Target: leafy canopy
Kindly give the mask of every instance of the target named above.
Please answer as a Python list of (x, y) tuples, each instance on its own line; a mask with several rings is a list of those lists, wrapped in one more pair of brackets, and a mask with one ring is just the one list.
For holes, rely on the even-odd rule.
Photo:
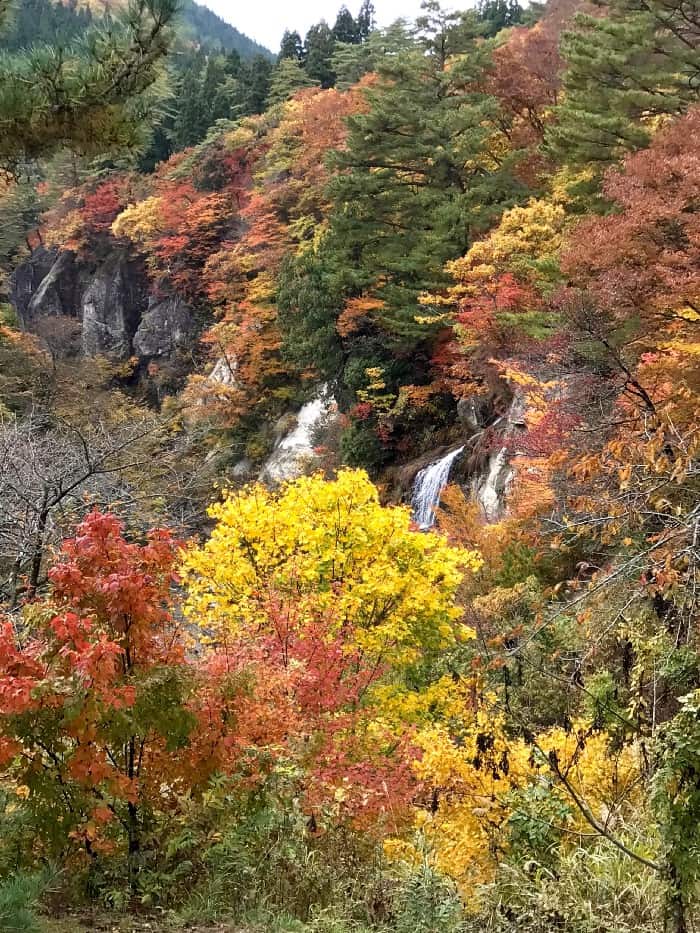
[(455, 592), (466, 570), (478, 570), (481, 558), (473, 551), (453, 549), (437, 535), (414, 532), (407, 508), (382, 508), (377, 491), (363, 471), (343, 470), (330, 482), (318, 475), (299, 479), (275, 494), (260, 486), (229, 494), (209, 511), (217, 523), (207, 543), (188, 552), (183, 565), (189, 590), (186, 613), (204, 627), (212, 627), (221, 639), (251, 622), (265, 629), (270, 601), (274, 599), (309, 625), (322, 614), (332, 612), (335, 631), (352, 633), (348, 643), (377, 658), (413, 661), (421, 650), (436, 650), (452, 641), (462, 612), (454, 606)]
[[(106, 28), (92, 28), (75, 44), (66, 48), (48, 45), (37, 47), (21, 53), (5, 53), (0, 56), (0, 165), (12, 172), (29, 160), (47, 156), (67, 145), (86, 153), (133, 148), (141, 139), (140, 131), (149, 107), (145, 94), (158, 78), (160, 62), (168, 50), (171, 39), (171, 27), (178, 9), (176, 0), (133, 0), (123, 12), (119, 12)], [(11, 12), (10, 2), (0, 5), (0, 28), (6, 24)]]

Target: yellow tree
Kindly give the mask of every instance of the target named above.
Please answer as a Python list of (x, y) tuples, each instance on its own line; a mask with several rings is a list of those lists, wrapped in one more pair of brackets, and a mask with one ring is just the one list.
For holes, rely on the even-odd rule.
[[(461, 720), (425, 727), (415, 739), (422, 752), (413, 767), (421, 782), (423, 806), (415, 809), (414, 824), (427, 846), (429, 858), (438, 870), (452, 877), (473, 905), (476, 886), (492, 882), (520, 827), (533, 822), (561, 846), (576, 845), (605, 835), (611, 839), (606, 827), (629, 817), (640, 807), (643, 796), (640, 781), (640, 748), (633, 746), (616, 747), (605, 732), (599, 731), (583, 720), (574, 723), (570, 729), (554, 728), (532, 737), (529, 743), (510, 735), (503, 715), (485, 702), (476, 709), (464, 702)], [(419, 855), (416, 844), (398, 839), (387, 839), (384, 849), (391, 860), (415, 862)]]
[(299, 725), (289, 733), (285, 746), (293, 757), (300, 756), (305, 775), (302, 795), (313, 816), (329, 808), (375, 831), (388, 819), (395, 833), (409, 813), (416, 782), (410, 766), (418, 751), (412, 740), (415, 723), (425, 720), (427, 707), (450, 708), (444, 677), (417, 674), (441, 651), (474, 634), (461, 623), (462, 609), (456, 605), (456, 593), (466, 571), (479, 569), (478, 553), (450, 546), (442, 536), (415, 531), (407, 508), (381, 506), (377, 491), (363, 471), (344, 470), (331, 482), (319, 475), (298, 479), (274, 493), (259, 485), (228, 495), (209, 511), (217, 523), (207, 543), (190, 549), (184, 559), (184, 578), (189, 591), (186, 613), (212, 634), (221, 655), (234, 660), (251, 656), (284, 682)]
[(461, 635), (461, 609), (455, 605), (455, 594), (466, 570), (478, 570), (482, 561), (476, 552), (450, 546), (441, 536), (414, 531), (407, 507), (381, 507), (377, 490), (362, 470), (344, 470), (331, 482), (318, 475), (298, 479), (274, 493), (259, 485), (229, 494), (209, 511), (217, 523), (207, 543), (190, 550), (184, 560), (184, 574), (190, 592), (186, 612), (204, 626), (216, 630), (220, 638), (256, 627), (265, 631), (270, 625), (269, 609), (273, 596), (278, 609), (276, 615), (295, 619), (297, 626), (313, 625), (320, 614), (332, 612), (334, 635), (344, 634), (349, 645), (384, 663), (411, 663), (425, 650), (440, 650)]

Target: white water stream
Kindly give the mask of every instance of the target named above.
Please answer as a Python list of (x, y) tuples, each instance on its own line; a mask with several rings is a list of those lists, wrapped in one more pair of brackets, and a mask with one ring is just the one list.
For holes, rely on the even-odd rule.
[(414, 483), (411, 502), (413, 510), (413, 517), (421, 530), (429, 530), (435, 522), (435, 511), (439, 505), (441, 494), (448, 482), (451, 468), (455, 460), (465, 450), (462, 446), (429, 465), (417, 473)]
[(303, 472), (305, 467), (315, 459), (314, 446), (314, 435), (319, 426), (325, 422), (338, 409), (335, 400), (328, 392), (328, 388), (325, 384), (320, 387), (318, 394), (299, 410), (294, 429), (281, 439), (263, 467), (260, 477), (264, 481), (275, 484), (291, 479)]

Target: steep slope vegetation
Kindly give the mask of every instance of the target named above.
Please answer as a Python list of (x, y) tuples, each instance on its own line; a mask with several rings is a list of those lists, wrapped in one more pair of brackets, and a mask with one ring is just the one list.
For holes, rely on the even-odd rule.
[[(0, 655), (0, 761), (36, 842), (27, 846), (21, 825), (6, 835), (27, 866), (56, 853), (80, 870), (76, 887), (103, 897), (221, 914), (261, 910), (269, 927), (285, 912), (314, 929), (568, 932), (690, 930), (698, 908), (700, 643), (698, 632), (700, 217), (700, 23), (686, 2), (613, 0), (604, 11), (567, 2), (548, 6), (537, 21), (493, 32), (512, 5), (486, 2), (478, 12), (451, 16), (431, 2), (414, 31), (398, 27), (340, 42), (319, 27), (310, 48), (286, 35), (270, 105), (232, 113), (149, 173), (107, 164), (67, 185), (39, 187), (43, 208), (7, 283), (16, 318), (0, 331), (5, 472), (0, 529), (5, 602), (24, 608), (32, 637), (7, 620)], [(203, 536), (180, 552), (169, 530), (149, 531), (155, 521)], [(421, 514), (386, 503), (411, 499), (418, 481)], [(54, 560), (50, 546), (78, 523)]]

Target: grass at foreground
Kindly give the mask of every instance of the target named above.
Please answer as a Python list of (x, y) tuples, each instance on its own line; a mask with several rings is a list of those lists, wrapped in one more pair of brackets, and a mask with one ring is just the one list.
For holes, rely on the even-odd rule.
[[(211, 923), (185, 921), (181, 919), (160, 917), (155, 915), (137, 917), (83, 910), (71, 912), (55, 919), (43, 917), (40, 922), (39, 930), (43, 933), (106, 933), (350, 933), (350, 928), (343, 924), (333, 923), (308, 926), (294, 919), (261, 917), (244, 925), (231, 921)], [(361, 933), (365, 929), (353, 926), (352, 933)]]
[(115, 914), (96, 914), (92, 912), (75, 912), (57, 919), (42, 918), (40, 930), (44, 933), (106, 933), (186, 933), (240, 933), (263, 933), (270, 927), (254, 926), (243, 927), (230, 923), (206, 924), (175, 923), (156, 917), (125, 917)]

